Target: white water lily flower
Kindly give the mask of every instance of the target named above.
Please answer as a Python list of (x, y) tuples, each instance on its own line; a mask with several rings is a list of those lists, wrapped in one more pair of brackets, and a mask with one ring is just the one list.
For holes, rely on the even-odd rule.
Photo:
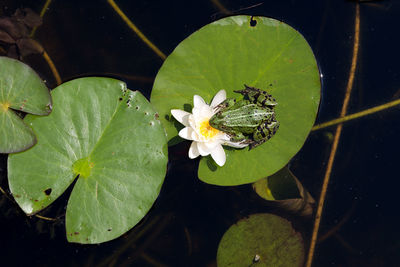
[(231, 142), (229, 136), (225, 133), (214, 128), (209, 125), (209, 119), (218, 111), (216, 107), (227, 98), (225, 90), (220, 90), (214, 97), (210, 106), (201, 97), (195, 94), (193, 99), (194, 105), (191, 113), (177, 109), (172, 109), (171, 113), (174, 117), (177, 120), (185, 126), (179, 133), (179, 136), (188, 140), (193, 140), (189, 150), (189, 158), (193, 159), (199, 156), (206, 156), (210, 155), (219, 166), (223, 166), (226, 161), (226, 156), (222, 145), (226, 145), (237, 148), (241, 148), (247, 146), (247, 144), (240, 144), (240, 142)]

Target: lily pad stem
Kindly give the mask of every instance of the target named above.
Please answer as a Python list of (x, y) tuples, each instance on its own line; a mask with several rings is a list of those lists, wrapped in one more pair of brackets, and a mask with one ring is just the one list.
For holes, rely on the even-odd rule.
[(166, 59), (166, 55), (161, 51), (136, 27), (133, 23), (123, 12), (113, 0), (108, 0), (107, 2), (109, 3), (114, 10), (122, 19), (128, 26), (128, 27), (136, 33), (140, 39), (154, 51), (160, 58), (164, 60)]
[(211, 0), (212, 3), (220, 10), (222, 14), (226, 15), (230, 15), (233, 13), (225, 7), (219, 0)]
[[(47, 10), (49, 5), (50, 5), (51, 1), (52, 0), (46, 0), (46, 1), (40, 13), (40, 17), (43, 18), (45, 13), (46, 13)], [(30, 34), (31, 39), (34, 35), (37, 29), (37, 26), (35, 26), (32, 30)]]
[(39, 215), (36, 214), (35, 217), (45, 220), (50, 221), (55, 221), (58, 219), (56, 218), (52, 218)]
[(329, 127), (335, 125), (352, 120), (366, 116), (383, 110), (388, 109), (395, 106), (400, 105), (400, 99), (397, 99), (384, 104), (373, 107), (353, 114), (342, 117), (329, 121), (316, 125), (312, 128), (312, 131), (314, 131)]
[[(45, 59), (49, 66), (51, 70), (56, 81), (57, 85), (59, 85), (63, 82), (62, 81), (58, 72), (53, 62), (47, 52), (44, 50), (42, 54), (43, 58)], [(40, 13), (40, 17), (43, 18), (45, 14), (48, 9), (49, 5), (51, 4), (51, 0), (46, 0), (46, 1)], [(32, 30), (30, 34), (30, 36), (32, 39), (37, 29), (36, 25)]]
[(9, 199), (11, 199), (5, 190), (1, 187), (0, 186), (0, 191), (3, 195)]
[[(306, 267), (311, 267), (316, 243), (325, 200), (328, 186), (332, 170), (333, 164), (337, 149), (343, 125), (339, 124), (336, 129), (336, 130), (331, 150), (328, 161), (327, 167), (324, 178), (320, 197), (317, 208), (311, 240), (310, 245), (309, 251), (307, 256)], [(356, 4), (355, 25), (354, 34), (354, 38), (353, 53), (351, 65), (348, 82), (347, 84), (345, 97), (343, 103), (341, 112), (340, 117), (345, 117), (347, 109), (350, 98), (351, 92), (353, 86), (357, 62), (359, 46), (360, 24), (359, 6), (360, 5)]]
[(48, 64), (52, 72), (57, 84), (57, 86), (61, 84), (62, 82), (61, 78), (53, 62), (50, 57), (45, 50), (42, 55)]

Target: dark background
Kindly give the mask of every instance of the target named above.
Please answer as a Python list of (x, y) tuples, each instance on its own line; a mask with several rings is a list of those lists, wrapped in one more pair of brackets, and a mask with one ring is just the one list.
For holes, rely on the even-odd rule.
[[(198, 160), (190, 160), (186, 157), (189, 143), (185, 142), (170, 149), (169, 170), (159, 198), (149, 213), (140, 224), (119, 239), (99, 245), (68, 244), (65, 237), (64, 213), (70, 190), (40, 215), (58, 218), (55, 222), (26, 217), (14, 202), (0, 194), (0, 265), (5, 266), (76, 266), (214, 266), (218, 243), (225, 231), (239, 219), (256, 212), (275, 212), (290, 219), (303, 234), (307, 247), (314, 221), (301, 219), (265, 206), (264, 202), (254, 193), (249, 185), (234, 187), (220, 187), (204, 184), (196, 178)], [(399, 106), (391, 109), (344, 124), (330, 182), (320, 231), (322, 235), (343, 220), (343, 225), (325, 241), (318, 243), (313, 266), (400, 266), (400, 217), (398, 213), (400, 127)], [(109, 76), (124, 80), (132, 90), (139, 90), (148, 98), (150, 94), (153, 80), (163, 61), (137, 37), (105, 1), (69, 1), (53, 0), (34, 38), (41, 43), (54, 62), (64, 82), (77, 77), (96, 75)], [(279, 1), (221, 0), (222, 4), (234, 14), (262, 15), (282, 20), (301, 32), (312, 47), (323, 76), (322, 100), (316, 124), (339, 117), (349, 74), (354, 37), (355, 1), (313, 1), (283, 0)], [(360, 1), (360, 48), (355, 80), (348, 112), (353, 113), (399, 98), (399, 31), (400, 3), (395, 1)], [(118, 0), (117, 4), (145, 35), (167, 55), (185, 38), (204, 25), (226, 16), (210, 0), (194, 1), (130, 1)], [(291, 162), (291, 169), (313, 196), (318, 200), (335, 127), (311, 133), (304, 146)], [(37, 71), (52, 89), (57, 85), (42, 55), (31, 55), (22, 59)], [(39, 13), (45, 1), (8, 1), (0, 0), (0, 16), (12, 15), (17, 8), (28, 7)], [(8, 155), (0, 155), (0, 186), (8, 191), (6, 162)]]

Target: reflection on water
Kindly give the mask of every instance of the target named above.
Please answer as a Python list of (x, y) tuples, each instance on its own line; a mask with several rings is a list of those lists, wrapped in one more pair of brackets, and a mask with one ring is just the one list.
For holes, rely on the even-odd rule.
[[(149, 266), (213, 266), (219, 240), (230, 225), (247, 215), (259, 212), (273, 212), (289, 218), (304, 234), (305, 240), (309, 240), (313, 221), (304, 221), (267, 206), (252, 190), (250, 186), (220, 187), (203, 184), (196, 178), (197, 161), (186, 159), (189, 143), (185, 142), (170, 148), (169, 171), (160, 195), (150, 212), (139, 225), (119, 239), (101, 245), (87, 246), (66, 243), (63, 217), (70, 190), (40, 215), (59, 219), (49, 221), (35, 217), (27, 218), (13, 201), (1, 194), (0, 201), (0, 238), (2, 262), (9, 266), (30, 264), (44, 266), (60, 265)], [(400, 234), (397, 229), (400, 219), (397, 213), (397, 152), (400, 130), (398, 107), (344, 124), (343, 131), (333, 169), (320, 231), (324, 240), (317, 244), (314, 266), (396, 266), (400, 253)], [(309, 42), (315, 53), (324, 77), (323, 97), (317, 122), (321, 123), (339, 116), (350, 68), (354, 34), (355, 1), (281, 1), (275, 3), (243, 0), (219, 1), (226, 9), (219, 9), (214, 1), (198, 1), (189, 6), (185, 1), (155, 1), (117, 1), (121, 8), (153, 43), (168, 55), (180, 41), (202, 26), (224, 16), (230, 9), (242, 14), (270, 16), (284, 21), (300, 31)], [(141, 91), (148, 98), (150, 94), (153, 80), (162, 63), (161, 59), (134, 34), (105, 1), (53, 1), (46, 12), (42, 25), (37, 29), (34, 39), (40, 43), (53, 61), (63, 81), (83, 76), (100, 75), (115, 77), (125, 81), (130, 89)], [(390, 1), (368, 1), (360, 4), (360, 49), (354, 85), (348, 112), (353, 113), (396, 99), (399, 95), (400, 66), (397, 62), (399, 42), (396, 37), (400, 4)], [(311, 194), (318, 199), (330, 149), (334, 128), (328, 128), (311, 133), (305, 145), (291, 163), (291, 169)], [(54, 88), (57, 83), (46, 61), (38, 54), (24, 56), (24, 61), (31, 65), (46, 80), (49, 87)], [(28, 7), (39, 13), (45, 1), (2, 1), (2, 15), (12, 15), (17, 8)], [(0, 186), (7, 190), (6, 155), (0, 155)]]

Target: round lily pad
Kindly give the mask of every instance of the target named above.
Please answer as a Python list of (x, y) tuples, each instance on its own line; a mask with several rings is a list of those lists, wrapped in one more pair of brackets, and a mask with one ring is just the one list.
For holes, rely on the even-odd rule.
[(178, 109), (190, 111), (193, 106), (193, 95), (199, 95), (210, 103), (214, 95), (221, 89), (225, 89), (228, 97), (239, 99), (242, 97), (232, 91), (244, 89), (244, 84), (266, 91), (274, 97), (278, 103), (275, 108), (280, 127), (276, 134), (265, 143), (251, 150), (246, 149), (225, 149), (227, 160), (223, 167), (217, 166), (211, 158), (203, 158), (199, 166), (198, 177), (205, 182), (218, 185), (236, 185), (254, 182), (281, 169), (301, 148), (315, 120), (320, 100), (320, 76), (316, 61), (309, 45), (302, 35), (290, 26), (277, 20), (265, 17), (233, 16), (209, 24), (194, 33), (180, 43), (168, 57), (157, 74), (151, 97), (151, 101), (159, 111), (161, 120), (166, 129), (171, 145), (181, 126), (170, 115), (170, 109)]
[(51, 99), (49, 91), (45, 84), (35, 72), (27, 65), (17, 60), (5, 57), (0, 57), (0, 153), (13, 153), (25, 150), (33, 146), (36, 142), (36, 138), (31, 128), (25, 124), (22, 120), (12, 109), (38, 115), (48, 115), (51, 111)]
[(54, 106), (53, 112), (47, 118), (29, 115), (23, 120), (31, 126), (37, 135), (38, 144), (26, 152), (10, 155), (8, 162), (8, 174), (10, 190), (20, 207), (28, 214), (33, 214), (48, 206), (64, 192), (78, 176), (68, 203), (66, 215), (66, 232), (68, 241), (82, 243), (101, 243), (115, 238), (126, 232), (142, 219), (157, 198), (166, 173), (167, 155), (167, 145), (165, 132), (152, 106), (140, 92), (127, 90), (125, 83), (114, 79), (93, 77), (73, 80), (63, 84), (52, 91)]
[(299, 267), (303, 266), (304, 258), (304, 246), (301, 234), (294, 230), (290, 222), (285, 219), (275, 215), (269, 214), (254, 214), (247, 218), (241, 220), (229, 228), (220, 241), (217, 254), (217, 264), (219, 267), (228, 266), (241, 266), (246, 267), (251, 266), (274, 267)]

